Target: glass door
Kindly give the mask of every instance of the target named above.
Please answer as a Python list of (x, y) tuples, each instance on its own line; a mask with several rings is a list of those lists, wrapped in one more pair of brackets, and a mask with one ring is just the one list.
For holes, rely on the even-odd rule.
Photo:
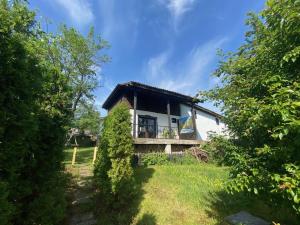
[(141, 138), (156, 138), (156, 119), (155, 117), (147, 116), (139, 116), (138, 119), (138, 137)]

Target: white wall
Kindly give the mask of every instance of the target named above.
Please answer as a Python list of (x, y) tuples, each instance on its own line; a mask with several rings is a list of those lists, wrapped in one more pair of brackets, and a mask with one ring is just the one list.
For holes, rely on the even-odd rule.
[[(226, 125), (219, 119), (219, 125), (217, 125), (216, 121), (216, 117), (212, 115), (202, 111), (196, 109), (196, 117), (197, 139), (200, 140), (208, 140), (208, 136), (209, 132), (214, 132), (218, 134), (225, 134)], [(146, 115), (154, 117), (158, 118), (157, 119), (157, 125), (159, 126), (158, 129), (168, 128), (168, 115), (164, 114), (146, 111), (141, 110), (137, 110), (136, 121), (137, 124), (138, 122), (138, 116), (141, 115)], [(183, 104), (180, 104), (180, 112), (181, 116), (191, 116), (191, 107)], [(172, 130), (176, 131), (176, 138), (180, 138), (178, 136), (178, 124), (176, 123), (171, 123)], [(131, 119), (132, 125), (133, 123), (133, 118), (134, 110), (130, 108), (130, 114), (132, 115)], [(177, 120), (180, 116), (171, 115), (171, 118), (176, 118)], [(158, 131), (159, 136), (157, 137), (162, 138), (161, 134), (161, 130)], [(138, 133), (138, 128), (136, 124), (136, 130)], [(132, 133), (133, 135), (133, 131), (132, 129)], [(135, 135), (138, 136), (138, 134)]]
[[(219, 118), (219, 125), (217, 125), (216, 121), (216, 117), (212, 115), (202, 111), (196, 109), (196, 121), (197, 135), (197, 139), (200, 140), (207, 140), (208, 138), (208, 133), (210, 132), (214, 132), (218, 134), (222, 134), (222, 133), (225, 129), (225, 125)], [(183, 104), (180, 104), (180, 111), (182, 116), (191, 116), (191, 107)]]
[(209, 132), (214, 132), (218, 134), (222, 134), (225, 128), (225, 124), (219, 119), (219, 126), (216, 122), (216, 117), (214, 116), (199, 110), (196, 110), (196, 119), (197, 135), (197, 139), (202, 140), (207, 140)]
[[(157, 119), (158, 130), (159, 138), (163, 138), (160, 136), (162, 133), (162, 129), (166, 128), (167, 130), (168, 128), (168, 115), (166, 114), (157, 113), (153, 112), (145, 111), (141, 110), (137, 110), (136, 113), (136, 123), (138, 123), (138, 116), (141, 115), (146, 115), (154, 117), (158, 118)], [(171, 121), (171, 126), (173, 131), (175, 131), (176, 137), (177, 139), (178, 137), (178, 124), (176, 123), (172, 123)], [(134, 110), (132, 109), (130, 109), (130, 114), (132, 115), (131, 120), (131, 121), (133, 125), (133, 120)], [(179, 117), (180, 116), (171, 115), (171, 118), (174, 118), (178, 119)], [(136, 131), (138, 131), (138, 128), (136, 124)], [(137, 134), (136, 136), (138, 136)], [(133, 133), (133, 130), (132, 131)]]

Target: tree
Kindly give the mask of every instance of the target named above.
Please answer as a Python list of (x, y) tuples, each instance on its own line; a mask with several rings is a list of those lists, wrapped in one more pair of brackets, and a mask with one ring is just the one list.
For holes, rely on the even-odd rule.
[(68, 28), (64, 25), (62, 25), (57, 35), (52, 36), (51, 40), (51, 45), (48, 53), (53, 64), (57, 65), (59, 67), (70, 83), (71, 88), (72, 102), (71, 109), (74, 114), (79, 103), (82, 102), (93, 100), (93, 92), (99, 84), (100, 75), (99, 72), (103, 63), (109, 62), (109, 58), (106, 54), (100, 55), (99, 52), (108, 47), (108, 42), (104, 40), (99, 36), (95, 36), (93, 27), (91, 28), (86, 38), (73, 28)]
[(58, 224), (63, 219), (66, 205), (65, 196), (65, 178), (62, 171), (63, 145), (66, 131), (65, 127), (69, 126), (72, 113), (69, 106), (72, 102), (69, 83), (59, 66), (50, 63), (47, 53), (49, 36), (40, 29), (35, 19), (35, 14), (27, 9), (27, 3), (19, 0), (13, 1), (0, 0), (0, 86), (1, 90), (0, 97), (0, 210), (1, 224), (29, 224), (41, 224), (45, 225)]
[(237, 162), (233, 167), (231, 171), (232, 180), (229, 186), (229, 191), (248, 191), (271, 201), (276, 205), (286, 203), (287, 207), (291, 207), (300, 214), (300, 112), (300, 13), (300, 2), (296, 0), (268, 0), (266, 8), (258, 15), (250, 13), (247, 22), (251, 29), (246, 33), (246, 43), (235, 53), (223, 54), (224, 58), (215, 74), (220, 79), (222, 84), (209, 92), (201, 93), (204, 97), (216, 101), (221, 106), (225, 116), (225, 120), (238, 148), (241, 150)]
[(100, 129), (102, 120), (100, 116), (100, 112), (96, 110), (94, 105), (92, 104), (87, 104), (83, 105), (81, 104), (77, 109), (75, 112), (74, 126), (82, 131), (86, 130), (92, 133), (93, 135), (98, 136), (100, 133)]
[(100, 140), (100, 150), (96, 162), (94, 172), (94, 178), (99, 190), (98, 200), (101, 201), (99, 209), (101, 213), (101, 220), (103, 224), (130, 224), (131, 216), (131, 204), (135, 193), (133, 171), (131, 163), (133, 155), (133, 143), (131, 133), (130, 114), (127, 106), (123, 104), (120, 104), (113, 108), (105, 120), (102, 134)]

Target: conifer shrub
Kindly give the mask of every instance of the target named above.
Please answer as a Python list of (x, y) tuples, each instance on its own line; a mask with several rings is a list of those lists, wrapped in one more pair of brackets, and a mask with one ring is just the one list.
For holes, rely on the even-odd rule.
[(65, 136), (65, 128), (69, 123), (70, 114), (68, 108), (70, 103), (68, 93), (69, 87), (63, 75), (53, 64), (46, 60), (43, 52), (46, 48), (45, 40), (41, 40), (45, 34), (37, 26), (34, 13), (29, 10), (23, 1), (12, 1), (0, 0), (0, 90), (0, 215), (0, 225), (12, 224), (25, 225), (39, 224), (44, 225), (52, 225), (59, 224), (64, 216), (66, 203), (64, 194), (66, 181), (62, 172), (63, 148)]
[(100, 140), (100, 150), (96, 162), (94, 172), (94, 177), (95, 183), (99, 190), (97, 200), (99, 206), (97, 211), (101, 224), (130, 224), (132, 215), (132, 203), (135, 193), (133, 171), (131, 160), (133, 156), (133, 143), (131, 133), (130, 114), (128, 109), (124, 104), (120, 104), (113, 108), (105, 120), (102, 134)]

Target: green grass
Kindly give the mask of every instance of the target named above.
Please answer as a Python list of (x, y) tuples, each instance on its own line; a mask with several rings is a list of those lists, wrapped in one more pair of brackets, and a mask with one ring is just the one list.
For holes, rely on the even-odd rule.
[(71, 165), (72, 161), (73, 152), (73, 148), (66, 148), (64, 151), (64, 162), (66, 169), (66, 171), (70, 172), (73, 176), (78, 177), (79, 177), (80, 171), (81, 170), (85, 168), (92, 170), (93, 165), (92, 164), (94, 149), (94, 147), (80, 147), (82, 148), (77, 148), (77, 150), (75, 164), (74, 166)]
[(210, 164), (199, 164), (197, 165), (177, 165), (155, 166), (144, 168), (136, 168), (136, 177), (139, 188), (140, 194), (139, 200), (137, 213), (134, 219), (133, 225), (197, 225), (201, 224), (205, 225), (224, 224), (223, 218), (231, 214), (244, 210), (261, 217), (269, 221), (286, 221), (281, 224), (295, 224), (297, 223), (286, 215), (273, 212), (265, 205), (260, 201), (241, 194), (233, 196), (225, 193), (223, 182), (228, 179), (228, 168), (220, 167)]
[[(93, 155), (94, 147), (80, 147), (82, 148), (77, 148), (76, 159), (76, 164), (92, 164)], [(65, 158), (64, 163), (67, 164), (71, 164), (72, 160), (73, 152), (73, 148), (68, 148), (64, 150), (64, 156)]]
[[(241, 194), (231, 195), (227, 194), (224, 189), (224, 183), (228, 178), (229, 169), (225, 167), (221, 167), (211, 164), (177, 165), (165, 165), (145, 167), (139, 167), (135, 169), (136, 184), (138, 193), (132, 203), (134, 207), (132, 214), (134, 219), (132, 225), (203, 225), (218, 225), (227, 224), (223, 221), (226, 216), (244, 210), (270, 221), (281, 222), (281, 225), (294, 225), (298, 224), (295, 218), (287, 213), (287, 212), (272, 210), (260, 201)], [(73, 149), (65, 149), (65, 161), (66, 169), (75, 177), (80, 178), (81, 170), (88, 169), (92, 170), (93, 147), (89, 148), (79, 148), (77, 151), (76, 164), (72, 167), (71, 165)]]

